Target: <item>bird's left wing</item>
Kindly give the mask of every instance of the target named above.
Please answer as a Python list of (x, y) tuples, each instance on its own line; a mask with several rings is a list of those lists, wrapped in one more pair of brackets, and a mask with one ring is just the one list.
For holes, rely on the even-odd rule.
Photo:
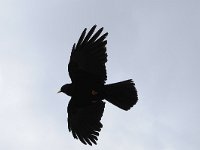
[(103, 126), (100, 121), (103, 114), (104, 109), (105, 105), (105, 102), (101, 101), (94, 103), (89, 104), (91, 105), (82, 106), (78, 106), (73, 104), (73, 101), (75, 101), (71, 99), (68, 106), (68, 127), (69, 131), (71, 131), (74, 138), (79, 139), (83, 144), (88, 145), (86, 144), (92, 145), (92, 143), (95, 144), (98, 139), (98, 136), (100, 131)]
[(69, 63), (68, 65), (68, 69), (70, 77), (72, 80), (72, 82), (75, 81), (82, 79), (86, 80), (87, 78), (97, 80), (102, 83), (104, 83), (107, 78), (106, 71), (105, 63), (107, 62), (107, 58), (106, 47), (107, 41), (104, 39), (106, 38), (108, 34), (107, 32), (100, 36), (100, 35), (104, 28), (100, 28), (96, 33), (94, 33), (96, 26), (95, 24), (86, 35), (86, 27), (85, 29), (82, 33), (77, 43), (78, 44), (74, 44), (72, 50)]

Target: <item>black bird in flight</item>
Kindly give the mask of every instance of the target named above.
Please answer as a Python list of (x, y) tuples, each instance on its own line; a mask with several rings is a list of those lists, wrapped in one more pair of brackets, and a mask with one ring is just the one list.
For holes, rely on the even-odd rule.
[(107, 60), (106, 46), (107, 42), (105, 39), (109, 33), (106, 33), (100, 36), (100, 35), (104, 28), (100, 28), (96, 33), (94, 33), (96, 26), (95, 24), (86, 35), (86, 27), (80, 37), (77, 44), (74, 44), (72, 50), (68, 66), (68, 70), (72, 83), (63, 85), (59, 91), (71, 96), (71, 100), (69, 102), (67, 110), (68, 114), (68, 127), (69, 131), (71, 131), (74, 138), (79, 139), (82, 143), (91, 145), (96, 143), (98, 139), (99, 133), (103, 126), (100, 121), (104, 111), (105, 104), (104, 99), (116, 106), (124, 110), (128, 110), (137, 103), (138, 99), (137, 93), (135, 85), (131, 79), (111, 84), (105, 84), (107, 77), (105, 64)]

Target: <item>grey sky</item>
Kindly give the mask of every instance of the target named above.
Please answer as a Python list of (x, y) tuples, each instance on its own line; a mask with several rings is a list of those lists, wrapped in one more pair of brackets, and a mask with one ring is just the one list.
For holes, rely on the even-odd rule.
[[(133, 150), (180, 150), (198, 150), (200, 146), (200, 112), (199, 107), (200, 71), (199, 67), (200, 43), (200, 2), (196, 0), (124, 0), (119, 1), (103, 0), (99, 1), (91, 0), (23, 0), (0, 0), (0, 7), (0, 129), (0, 149), (9, 150), (17, 149), (22, 150), (56, 150), (76, 149)], [(74, 139), (67, 129), (67, 115), (66, 110), (69, 98), (63, 94), (56, 93), (63, 84), (70, 81), (67, 71), (67, 65), (73, 43), (77, 41), (80, 34), (85, 27), (89, 28), (96, 23), (99, 28), (103, 26), (105, 31), (109, 32), (108, 41), (108, 83), (114, 82), (131, 78), (135, 81), (139, 96), (139, 102), (131, 111), (125, 112), (107, 103), (102, 121), (104, 125), (97, 146), (93, 147), (86, 146)]]

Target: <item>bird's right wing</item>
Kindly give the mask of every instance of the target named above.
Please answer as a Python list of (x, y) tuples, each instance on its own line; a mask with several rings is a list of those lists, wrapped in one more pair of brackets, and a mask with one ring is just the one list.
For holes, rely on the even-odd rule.
[(82, 33), (77, 43), (78, 44), (74, 44), (72, 50), (68, 67), (69, 74), (72, 81), (76, 81), (82, 79), (86, 80), (87, 78), (90, 80), (98, 80), (98, 82), (104, 83), (107, 78), (106, 72), (106, 68), (105, 63), (107, 62), (107, 58), (106, 47), (107, 41), (104, 39), (107, 37), (108, 33), (106, 33), (101, 36), (100, 35), (104, 28), (100, 28), (96, 33), (94, 33), (96, 26), (95, 24), (86, 35), (86, 27), (85, 29)]
[(97, 138), (101, 129), (103, 126), (100, 121), (103, 114), (104, 109), (105, 105), (105, 102), (101, 101), (95, 103), (89, 104), (91, 105), (81, 106), (82, 107), (73, 104), (73, 100), (70, 100), (68, 107), (68, 127), (69, 131), (71, 131), (74, 138), (79, 139), (82, 143), (88, 145), (86, 144), (92, 145), (93, 142), (95, 145), (98, 138)]

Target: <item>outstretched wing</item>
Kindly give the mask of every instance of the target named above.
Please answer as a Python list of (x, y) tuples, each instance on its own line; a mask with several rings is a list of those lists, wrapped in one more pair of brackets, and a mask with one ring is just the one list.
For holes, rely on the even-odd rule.
[(103, 126), (100, 121), (104, 111), (105, 103), (101, 101), (82, 107), (73, 104), (73, 100), (70, 100), (68, 107), (68, 125), (69, 131), (71, 131), (74, 138), (79, 139), (82, 143), (86, 144), (84, 145), (90, 144), (88, 145), (97, 144), (96, 141), (98, 140), (97, 136), (98, 137), (100, 131)]
[(104, 28), (100, 28), (96, 33), (94, 33), (96, 26), (95, 24), (86, 35), (86, 28), (85, 28), (80, 37), (77, 43), (78, 44), (74, 44), (72, 50), (68, 67), (69, 74), (72, 81), (73, 82), (75, 82), (81, 79), (85, 80), (90, 79), (98, 80), (99, 82), (104, 83), (107, 78), (106, 71), (105, 63), (107, 62), (106, 46), (107, 42), (105, 39), (107, 37), (108, 33), (106, 33), (101, 36), (100, 35)]

